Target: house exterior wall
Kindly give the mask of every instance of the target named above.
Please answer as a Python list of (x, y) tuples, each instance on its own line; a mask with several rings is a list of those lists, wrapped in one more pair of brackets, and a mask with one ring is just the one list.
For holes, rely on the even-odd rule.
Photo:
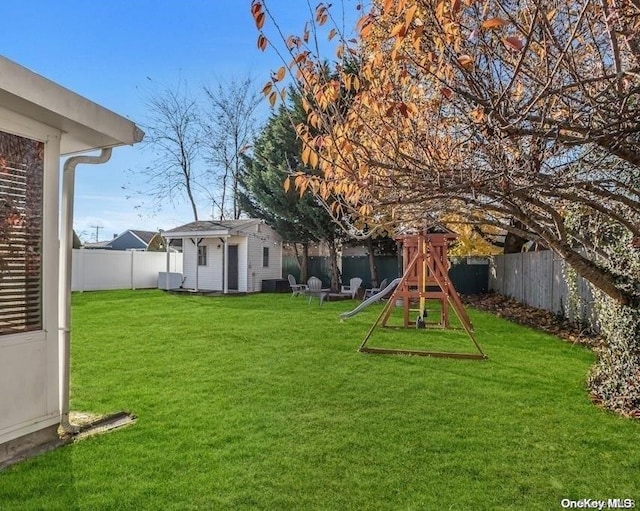
[(44, 142), (43, 221), (42, 264), (42, 329), (30, 332), (0, 335), (0, 447), (20, 438), (47, 430), (60, 422), (60, 385), (58, 319), (58, 199), (60, 132), (54, 129), (0, 108), (0, 130)]
[[(262, 289), (262, 280), (273, 279), (280, 279), (282, 276), (282, 244), (280, 236), (268, 226), (265, 224), (258, 224), (255, 228), (254, 232), (249, 233), (247, 238), (248, 244), (247, 283), (248, 288), (248, 292), (260, 292)], [(269, 263), (267, 267), (263, 267), (263, 247), (269, 248)]]

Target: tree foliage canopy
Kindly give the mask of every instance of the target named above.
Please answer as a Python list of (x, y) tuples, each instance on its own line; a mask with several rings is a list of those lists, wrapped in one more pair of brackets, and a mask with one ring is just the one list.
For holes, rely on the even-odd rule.
[[(284, 68), (273, 75), (263, 91), (274, 102), (287, 69), (300, 85), (306, 119), (296, 129), (303, 142), (302, 161), (319, 170), (317, 175), (295, 175), (294, 182), (299, 189), (311, 188), (325, 202), (337, 222), (351, 221), (351, 227), (379, 225), (387, 230), (456, 214), (470, 224), (498, 227), (552, 249), (604, 294), (600, 303), (614, 304), (601, 317), (610, 342), (591, 379), (593, 393), (614, 409), (640, 410), (640, 179), (640, 0), (372, 0), (366, 9), (359, 3), (358, 37), (350, 39), (338, 28), (330, 4), (321, 3), (301, 33), (282, 37)], [(360, 65), (355, 73), (344, 66), (336, 76), (327, 76), (316, 42), (325, 26), (329, 40), (337, 41), (336, 60), (355, 59)], [(252, 11), (259, 33), (259, 49), (278, 44), (268, 31), (279, 28), (266, 0), (253, 0)], [(341, 97), (346, 90), (352, 97), (346, 109)]]
[[(509, 230), (555, 250), (591, 282), (621, 303), (638, 303), (640, 294), (632, 281), (639, 278), (616, 270), (615, 256), (607, 253), (602, 233), (614, 229), (630, 245), (640, 234), (640, 194), (638, 184), (639, 100), (640, 84), (636, 4), (624, 9), (609, 2), (553, 0), (489, 1), (376, 0), (358, 22), (359, 39), (339, 43), (337, 57), (356, 59), (360, 65), (356, 73), (343, 68), (337, 76), (327, 76), (322, 60), (311, 50), (309, 30), (284, 40), (292, 59), (288, 67), (302, 86), (306, 121), (298, 125), (298, 134), (303, 141), (302, 162), (321, 170), (320, 175), (296, 175), (295, 184), (301, 189), (310, 188), (327, 203), (337, 221), (358, 216), (361, 224), (389, 226), (422, 222), (426, 216), (438, 219), (451, 214), (464, 215), (469, 223), (493, 225)], [(316, 11), (314, 29), (332, 22), (330, 7), (321, 3)], [(260, 14), (269, 14), (267, 2), (254, 1), (253, 11), (259, 26)], [(271, 94), (283, 76), (276, 72), (264, 90)], [(347, 107), (341, 99), (345, 90), (353, 96)], [(335, 27), (328, 36), (336, 37)]]

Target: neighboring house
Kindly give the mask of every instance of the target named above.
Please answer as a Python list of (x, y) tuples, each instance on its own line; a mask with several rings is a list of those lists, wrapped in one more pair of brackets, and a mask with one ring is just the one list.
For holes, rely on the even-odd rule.
[(152, 231), (132, 230), (128, 230), (119, 235), (114, 235), (113, 240), (85, 244), (83, 248), (90, 249), (126, 250), (147, 250), (149, 244), (157, 233)]
[(222, 221), (202, 221), (194, 222), (163, 232), (164, 236), (168, 241), (182, 239), (184, 280), (183, 288), (227, 292), (259, 292), (262, 288), (262, 279), (280, 279), (282, 275), (282, 241), (280, 236), (269, 226), (261, 220), (255, 219)]
[[(77, 165), (105, 163), (110, 157), (112, 147), (138, 143), (144, 135), (132, 122), (60, 86), (5, 58), (0, 56), (0, 304), (0, 460), (0, 464), (32, 447), (56, 440), (58, 425), (68, 428), (69, 382), (70, 299), (74, 171)], [(73, 154), (64, 163), (64, 173), (60, 167), (60, 157)], [(99, 156), (77, 154), (100, 150)]]

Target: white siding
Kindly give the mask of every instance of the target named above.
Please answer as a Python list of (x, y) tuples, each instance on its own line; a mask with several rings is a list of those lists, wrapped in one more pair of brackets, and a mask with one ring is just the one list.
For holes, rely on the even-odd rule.
[[(282, 277), (282, 245), (280, 237), (268, 226), (264, 224), (259, 224), (260, 229), (258, 232), (257, 225), (255, 232), (249, 233), (248, 240), (249, 255), (248, 260), (248, 292), (260, 292), (262, 288), (262, 279), (278, 279)], [(263, 248), (268, 246), (269, 252), (269, 267), (263, 267)]]
[(247, 292), (247, 238), (243, 236), (233, 236), (228, 239), (228, 245), (238, 245), (238, 292)]
[[(197, 266), (197, 252), (194, 243), (188, 238), (183, 239), (183, 273), (186, 278), (183, 287), (191, 289), (199, 289), (220, 291), (223, 289), (222, 274), (222, 268), (223, 246), (221, 240), (217, 238), (204, 239), (200, 242), (200, 246), (207, 246), (207, 266)], [(197, 276), (198, 284), (196, 287), (196, 266), (197, 268)]]
[(0, 108), (0, 130), (45, 142), (43, 200), (42, 321), (42, 330), (0, 336), (0, 444), (4, 443), (58, 423), (60, 418), (60, 404), (59, 400), (60, 378), (59, 368), (58, 275), (58, 219), (60, 132), (22, 117)]
[[(261, 292), (262, 279), (277, 279), (282, 277), (282, 245), (281, 238), (268, 225), (256, 223), (248, 227), (237, 235), (226, 238), (227, 245), (238, 245), (238, 292)], [(207, 267), (198, 267), (198, 289), (221, 291), (224, 287), (222, 264), (224, 252), (224, 245), (219, 238), (205, 238), (200, 244), (208, 246), (208, 254)], [(184, 287), (193, 289), (197, 286), (195, 280), (197, 259), (195, 246), (188, 237), (183, 242), (183, 271), (185, 278)], [(269, 247), (269, 267), (263, 267), (262, 247)]]

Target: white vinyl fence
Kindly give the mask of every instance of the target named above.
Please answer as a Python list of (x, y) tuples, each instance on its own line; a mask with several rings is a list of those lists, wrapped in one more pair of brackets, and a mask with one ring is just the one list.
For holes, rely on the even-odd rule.
[[(154, 252), (74, 249), (72, 259), (72, 291), (82, 291), (128, 289), (158, 288), (158, 276), (160, 272), (166, 272), (167, 266), (167, 254), (163, 252)], [(182, 273), (183, 265), (183, 258), (181, 253), (170, 253), (170, 272)]]
[(530, 306), (551, 311), (575, 321), (598, 328), (593, 314), (594, 297), (589, 283), (579, 276), (576, 283), (578, 300), (571, 299), (563, 268), (564, 264), (561, 258), (552, 251), (546, 250), (535, 252), (527, 252), (494, 256), (491, 261), (489, 272), (489, 289), (503, 295), (511, 297)]

